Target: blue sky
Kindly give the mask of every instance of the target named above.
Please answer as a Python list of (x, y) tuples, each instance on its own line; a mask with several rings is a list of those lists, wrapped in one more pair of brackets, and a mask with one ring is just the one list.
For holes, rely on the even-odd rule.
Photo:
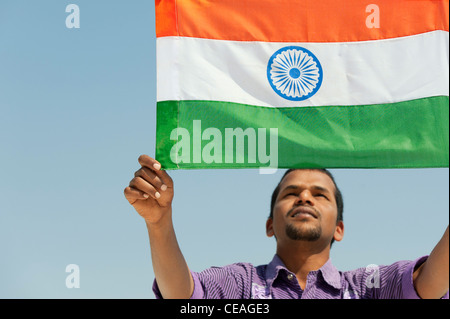
[[(151, 288), (153, 276), (147, 233), (144, 222), (123, 197), (123, 191), (138, 168), (137, 157), (144, 153), (153, 156), (155, 147), (156, 68), (153, 0), (120, 1), (2, 0), (0, 6), (0, 298), (154, 298)], [(332, 169), (344, 197), (345, 236), (343, 242), (333, 244), (331, 258), (338, 269), (345, 270), (415, 258), (430, 253), (449, 223), (449, 175), (446, 169), (367, 170)], [(275, 240), (265, 236), (265, 222), (269, 212), (270, 197), (283, 172), (272, 175), (259, 175), (257, 170), (191, 170), (169, 172), (175, 181), (174, 222), (180, 246), (191, 269), (198, 272), (212, 265), (218, 266), (241, 261), (263, 264), (271, 260), (275, 251)], [(66, 29), (66, 5), (76, 3), (80, 9), (80, 29)], [(77, 264), (80, 269), (80, 288), (68, 289), (65, 284), (68, 264)]]

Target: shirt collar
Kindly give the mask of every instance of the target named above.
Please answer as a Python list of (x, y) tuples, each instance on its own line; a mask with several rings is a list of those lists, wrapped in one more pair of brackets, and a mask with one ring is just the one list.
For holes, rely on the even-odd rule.
[(277, 254), (275, 254), (275, 255), (270, 263), (268, 264), (266, 272), (266, 279), (270, 286), (273, 282), (277, 277), (280, 270), (284, 270), (288, 271), (284, 264)]
[[(319, 270), (322, 276), (326, 283), (333, 287), (337, 289), (342, 289), (340, 272), (335, 268), (330, 259), (328, 260)], [(286, 267), (278, 255), (275, 254), (271, 262), (268, 264), (266, 272), (266, 279), (267, 283), (271, 286), (273, 282), (277, 277), (280, 270), (282, 270), (291, 273)]]
[(332, 264), (331, 259), (327, 259), (329, 260), (319, 269), (324, 279), (328, 284), (337, 289), (341, 289), (342, 287), (341, 280), (341, 276), (340, 272), (336, 269), (334, 265)]

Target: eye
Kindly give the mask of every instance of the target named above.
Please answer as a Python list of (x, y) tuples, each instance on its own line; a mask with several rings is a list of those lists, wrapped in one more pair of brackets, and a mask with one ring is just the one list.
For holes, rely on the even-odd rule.
[(317, 196), (315, 197), (324, 197), (322, 198), (328, 199), (328, 198), (325, 194), (319, 193), (315, 195)]
[(292, 196), (297, 196), (297, 194), (295, 193), (289, 193), (285, 195), (285, 197)]

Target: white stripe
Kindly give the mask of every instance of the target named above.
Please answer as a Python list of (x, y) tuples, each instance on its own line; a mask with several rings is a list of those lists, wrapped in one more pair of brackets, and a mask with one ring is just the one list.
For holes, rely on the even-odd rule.
[[(157, 39), (157, 100), (208, 100), (232, 102), (263, 106), (287, 107), (293, 106), (344, 105), (361, 105), (397, 102), (432, 96), (449, 95), (449, 34), (445, 31), (434, 31), (418, 35), (385, 40), (343, 43), (277, 43), (228, 41), (181, 37), (165, 37)], [(267, 66), (270, 58), (277, 50), (290, 45), (300, 46), (309, 50), (317, 57), (323, 67), (323, 82), (316, 94), (304, 101), (290, 101), (280, 96), (272, 89), (267, 78)]]

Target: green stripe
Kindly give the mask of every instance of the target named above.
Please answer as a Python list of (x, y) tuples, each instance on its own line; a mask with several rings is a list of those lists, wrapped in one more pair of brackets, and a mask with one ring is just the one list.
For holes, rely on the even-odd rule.
[[(268, 157), (259, 156), (258, 151), (266, 147), (266, 154), (274, 158), (275, 154), (270, 152), (271, 143), (269, 137), (270, 128), (277, 128), (278, 156), (277, 168), (304, 168), (313, 167), (336, 168), (407, 168), (448, 167), (449, 159), (449, 96), (433, 97), (397, 103), (359, 106), (331, 106), (288, 108), (272, 108), (217, 101), (165, 101), (157, 103), (157, 137), (155, 157), (160, 161), (165, 169), (234, 168), (246, 168), (267, 167), (270, 163)], [(249, 133), (256, 133), (256, 137), (251, 134), (249, 139), (245, 138), (244, 149), (226, 149), (227, 129), (241, 128)], [(257, 128), (266, 128), (266, 144), (257, 144), (256, 156), (248, 156), (249, 140), (252, 148), (264, 132)], [(177, 153), (185, 156), (185, 162), (176, 163), (170, 158), (171, 150), (178, 141), (177, 146), (186, 146)], [(194, 132), (194, 120), (201, 120), (201, 133), (209, 128), (220, 135), (210, 136), (203, 136)], [(189, 141), (180, 135), (177, 140), (171, 140), (170, 136), (177, 127), (187, 129)], [(243, 163), (237, 163), (236, 152), (243, 155)], [(228, 134), (228, 142), (236, 142), (231, 134)]]

